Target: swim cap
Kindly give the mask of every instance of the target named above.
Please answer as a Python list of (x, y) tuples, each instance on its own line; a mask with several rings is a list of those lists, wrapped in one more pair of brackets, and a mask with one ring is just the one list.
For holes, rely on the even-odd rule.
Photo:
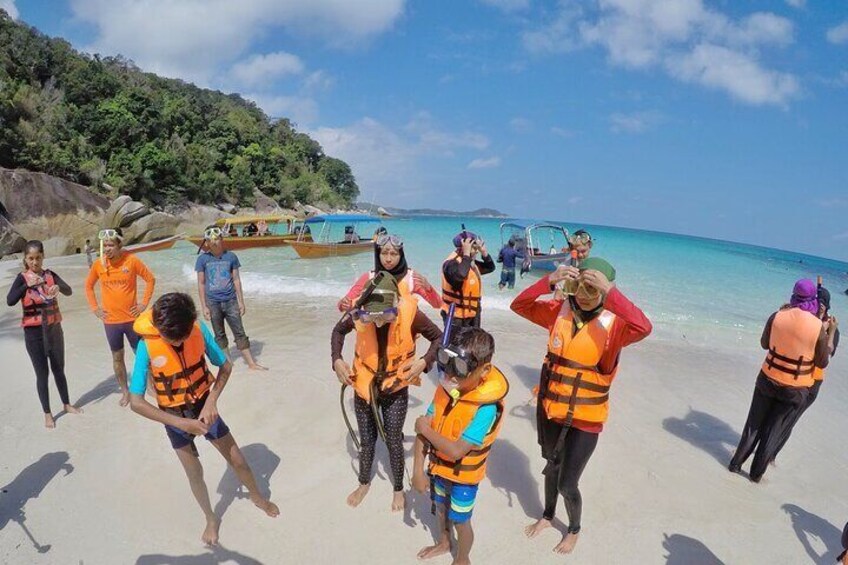
[(613, 266), (607, 261), (598, 257), (590, 257), (581, 261), (578, 267), (580, 271), (591, 270), (595, 270), (601, 272), (611, 282), (615, 281), (616, 272)]
[(470, 239), (474, 240), (479, 239), (477, 235), (472, 232), (466, 230), (466, 231), (461, 232), (454, 237), (453, 240), (454, 247), (459, 248), (462, 246), (462, 241), (465, 237), (465, 239)]

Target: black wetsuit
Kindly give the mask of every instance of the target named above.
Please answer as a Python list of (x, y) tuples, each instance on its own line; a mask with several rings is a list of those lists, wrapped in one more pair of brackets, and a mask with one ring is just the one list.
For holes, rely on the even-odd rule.
[[(67, 381), (64, 369), (65, 360), (63, 332), (61, 322), (48, 325), (24, 327), (25, 344), (36, 375), (37, 390), (42, 409), (45, 414), (51, 413), (48, 382), (51, 367), (55, 382), (63, 405), (70, 404)], [(17, 304), (24, 296), (27, 290), (27, 283), (22, 273), (18, 274), (11, 287), (7, 296), (7, 305), (11, 307)], [(62, 294), (68, 296), (72, 294), (72, 288), (55, 273), (50, 271)]]
[[(446, 281), (458, 293), (460, 293), (472, 267), (472, 258), (463, 256), (461, 261), (445, 261), (442, 271)], [(479, 309), (474, 317), (465, 318), (461, 318), (454, 316), (453, 323), (453, 328), (468, 327), (481, 327), (481, 309)], [(496, 268), (495, 264), (491, 256), (487, 255), (480, 260), (474, 260), (473, 262), (477, 267), (481, 276), (494, 272)], [(443, 323), (447, 321), (447, 314), (442, 310)]]

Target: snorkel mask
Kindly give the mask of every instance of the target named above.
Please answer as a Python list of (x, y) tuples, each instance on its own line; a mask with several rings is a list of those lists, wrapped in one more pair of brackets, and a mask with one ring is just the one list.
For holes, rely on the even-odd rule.
[(223, 231), (220, 227), (215, 226), (207, 228), (204, 232), (204, 239), (209, 240), (213, 240), (223, 238)]
[(440, 346), (437, 352), (437, 365), (440, 377), (440, 384), (452, 399), (456, 400), (460, 397), (460, 392), (457, 386), (457, 380), (462, 380), (468, 377), (478, 366), (477, 361), (469, 356), (465, 351), (460, 348), (451, 346), (451, 347)]
[(352, 308), (350, 314), (354, 320), (364, 324), (375, 323), (380, 325), (393, 322), (397, 319), (399, 298), (396, 279), (390, 274), (384, 271), (380, 271), (375, 275)]
[(101, 265), (106, 266), (106, 258), (104, 252), (104, 241), (111, 240), (122, 242), (123, 240), (123, 235), (116, 229), (109, 228), (105, 229), (101, 229), (98, 234), (100, 253)]

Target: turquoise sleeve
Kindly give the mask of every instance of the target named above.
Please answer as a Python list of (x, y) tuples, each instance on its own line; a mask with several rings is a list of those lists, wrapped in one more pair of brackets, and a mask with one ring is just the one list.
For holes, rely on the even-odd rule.
[(150, 360), (149, 353), (144, 340), (140, 340), (137, 346), (132, 374), (129, 387), (129, 393), (143, 396), (146, 389), (146, 383)]
[(432, 402), (431, 402), (427, 410), (426, 415), (431, 417), (434, 415), (435, 411), (434, 403)]
[(497, 404), (487, 404), (478, 408), (472, 420), (463, 432), (461, 439), (478, 447), (483, 445), (485, 436), (488, 434), (494, 423), (497, 415)]
[(215, 341), (214, 336), (205, 323), (200, 322), (200, 326), (203, 334), (206, 355), (212, 364), (219, 367), (226, 363), (227, 359), (224, 353)]

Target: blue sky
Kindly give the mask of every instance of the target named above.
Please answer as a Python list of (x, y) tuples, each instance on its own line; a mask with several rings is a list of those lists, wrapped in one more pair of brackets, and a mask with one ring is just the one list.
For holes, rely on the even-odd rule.
[(287, 116), (322, 143), (326, 152), (351, 163), (365, 199), (400, 207), (497, 208), (512, 215), (641, 228), (748, 242), (848, 260), (848, 0), (705, 1), (701, 0), (416, 0), (239, 0), (67, 0), (0, 0), (19, 19), (88, 51), (129, 56), (143, 69), (246, 95), (272, 116)]

